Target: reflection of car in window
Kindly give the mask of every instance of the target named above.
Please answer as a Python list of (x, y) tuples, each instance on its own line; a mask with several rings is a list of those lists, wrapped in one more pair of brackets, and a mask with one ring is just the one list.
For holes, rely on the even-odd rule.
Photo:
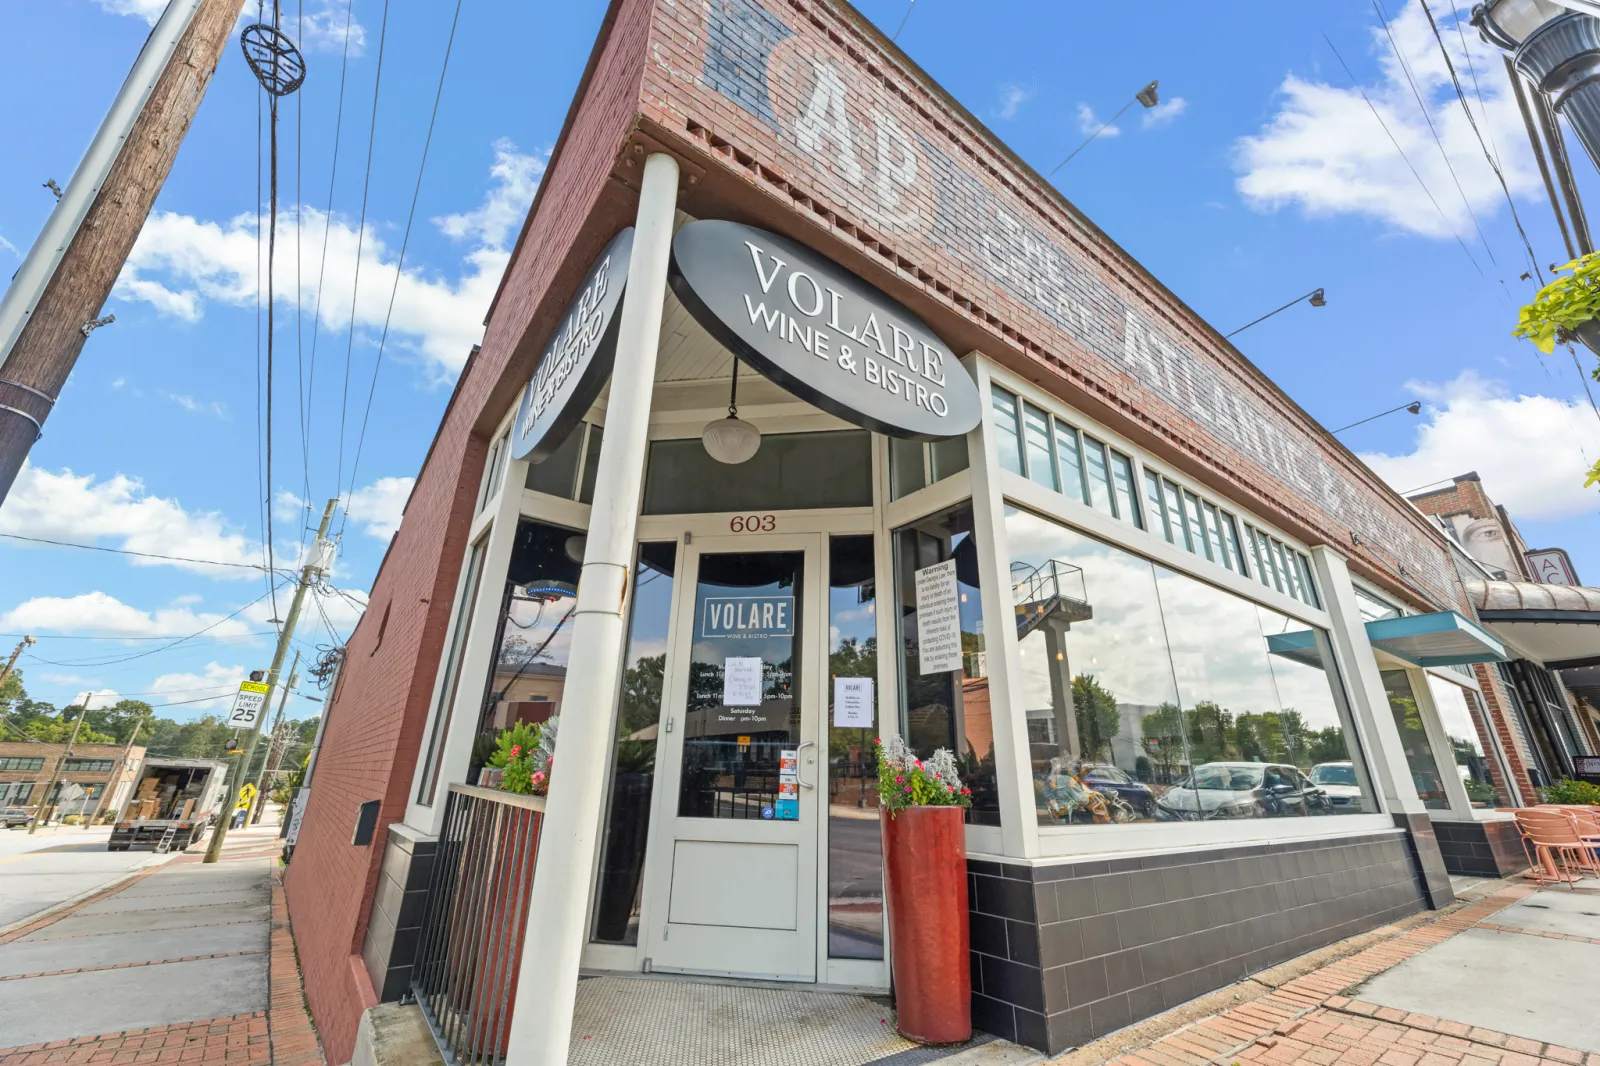
[(1157, 802), (1157, 817), (1170, 820), (1204, 820), (1227, 818), (1322, 814), (1330, 810), (1322, 788), (1306, 778), (1297, 768), (1288, 765), (1238, 762), (1205, 764), (1197, 767)]
[(1156, 800), (1154, 792), (1146, 785), (1135, 780), (1120, 768), (1110, 764), (1087, 764), (1084, 769), (1084, 780), (1097, 790), (1113, 792), (1143, 817), (1155, 817)]

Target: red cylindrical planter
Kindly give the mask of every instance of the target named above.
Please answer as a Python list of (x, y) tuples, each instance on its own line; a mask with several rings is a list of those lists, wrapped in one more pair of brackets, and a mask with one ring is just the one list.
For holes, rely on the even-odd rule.
[(971, 1038), (971, 981), (969, 955), (968, 894), (964, 834), (964, 810), (959, 807), (914, 807), (894, 813), (882, 809), (880, 814), (898, 1031), (909, 1040), (934, 1045), (963, 1043)]

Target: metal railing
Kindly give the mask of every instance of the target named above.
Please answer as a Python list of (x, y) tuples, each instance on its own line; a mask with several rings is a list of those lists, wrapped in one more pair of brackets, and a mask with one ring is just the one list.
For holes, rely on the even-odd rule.
[(543, 797), (522, 796), (457, 783), (450, 786), (443, 828), (439, 837), (412, 975), (412, 995), (421, 1007), (447, 1065), (499, 1066), (505, 1057), (544, 807)]

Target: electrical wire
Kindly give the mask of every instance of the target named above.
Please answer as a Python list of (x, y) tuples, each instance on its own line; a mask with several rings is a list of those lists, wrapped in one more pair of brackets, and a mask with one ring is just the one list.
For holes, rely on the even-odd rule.
[(1372, 0), (1374, 10), (1390, 43), (1392, 51), (1403, 72), (1441, 157), (1449, 173), (1483, 247), (1492, 264), (1497, 267), (1498, 263), (1495, 257), (1445, 148), (1408, 64), (1393, 36), (1386, 15), (1378, 0)]
[[(1530, 241), (1523, 226), (1496, 156), (1491, 153), (1466, 98), (1454, 65), (1432, 12), (1425, 0), (1420, 0), (1422, 9), (1427, 18), (1446, 65), (1457, 98), (1478, 141), (1490, 168), (1496, 177), (1508, 206), (1516, 228), (1531, 266), (1542, 285), (1543, 275)], [(1466, 50), (1465, 41), (1463, 36), (1463, 49), (1470, 67), (1470, 51)], [(1460, 29), (1460, 17), (1456, 19), (1458, 33)], [(1480, 105), (1482, 101), (1480, 88), (1479, 93)], [(1473, 78), (1476, 88), (1476, 77), (1474, 73)]]
[[(326, 278), (326, 261), (332, 222), (332, 211), (337, 175), (352, 23), (353, 0), (347, 0), (347, 7), (331, 165), (326, 209), (324, 217), (324, 237), (320, 256), (316, 295), (314, 303), (313, 326), (305, 399), (308, 415), (302, 443), (302, 453), (309, 455), (310, 428), (314, 421), (314, 388), (318, 341), (320, 333), (322, 297)], [(308, 485), (305, 498), (309, 502), (310, 494)]]
[[(256, 358), (255, 375), (257, 474), (258, 490), (257, 496), (259, 529), (265, 530), (270, 506), (264, 508), (262, 502), (266, 495), (263, 446), (262, 332), (261, 283), (262, 238), (263, 231), (261, 207), (262, 201), (262, 96), (265, 88), (257, 81), (256, 189), (255, 201), (257, 218), (256, 234), (257, 242), (255, 261), (255, 336)], [(263, 557), (267, 564), (263, 569), (267, 577), (268, 594), (272, 591), (270, 560), (263, 544)], [(263, 4), (257, 0), (257, 23), (262, 21)]]
[(343, 483), (343, 464), (350, 371), (353, 354), (353, 343), (358, 301), (359, 283), (372, 162), (386, 42), (387, 19), (389, 11), (389, 0), (385, 0), (380, 31), (380, 41), (376, 66), (361, 208), (358, 224), (358, 234), (347, 342), (341, 409), (336, 488)]
[(1324, 39), (1356, 89), (1375, 117), (1408, 168), (1469, 260), (1480, 275), (1487, 277), (1471, 252), (1454, 228), (1429, 189), (1363, 88), (1329, 37), (1324, 33)]
[(441, 100), (461, 10), (461, 0), (457, 0), (443, 59), (414, 189), (383, 327), (352, 465), (352, 471), (339, 533), (341, 538), (349, 516), (349, 502), (354, 493), (365, 438), (399, 284), (403, 273), (403, 269)]
[[(272, 448), (275, 333), (275, 259), (278, 205), (278, 136), (279, 98), (274, 92), (269, 99), (269, 175), (270, 193), (267, 262), (266, 352), (265, 375), (265, 497), (263, 501), (265, 524), (264, 550), (269, 574), (274, 568), (272, 485)], [(278, 616), (275, 585), (269, 581), (269, 594), (274, 621)], [(273, 30), (278, 33), (280, 20), (279, 0), (273, 0)], [(273, 63), (274, 76), (277, 72), (278, 59), (275, 52)]]
[[(26, 636), (33, 636), (41, 640), (100, 640), (126, 642), (149, 640), (172, 640), (177, 634), (149, 636), (91, 635), (75, 634), (45, 633), (35, 631), (29, 634), (15, 633), (0, 633), (0, 639), (19, 638)], [(246, 633), (196, 639), (208, 641), (225, 641), (251, 639), (258, 637), (276, 635), (272, 629), (263, 631), (250, 631)]]
[[(250, 564), (212, 560), (122, 549), (7, 533), (0, 533), (0, 537), (21, 541), (60, 547), (66, 547), (161, 560), (273, 572), (261, 564)], [(295, 571), (282, 567), (274, 572), (293, 575)]]
[[(307, 447), (306, 400), (304, 392), (303, 331), (303, 260), (302, 244), (304, 204), (302, 190), (303, 166), (303, 92), (295, 94), (296, 112), (295, 181), (296, 212), (295, 229), (295, 261), (296, 265), (295, 304), (297, 387), (297, 404), (300, 432), (302, 470), (302, 497), (309, 509), (310, 489), (309, 454)], [(296, 42), (303, 44), (303, 0), (297, 0), (297, 23)], [(302, 520), (298, 545), (300, 555), (304, 556), (306, 525)]]
[(263, 594), (229, 614), (188, 635), (156, 648), (119, 658), (96, 661), (92, 660), (62, 661), (47, 660), (29, 651), (25, 651), (24, 655), (29, 659), (49, 665), (69, 667), (81, 666), (96, 667), (107, 666), (142, 658), (169, 650), (204, 634), (239, 615), (248, 609), (268, 598), (268, 592)]
[(901, 32), (904, 28), (914, 7), (916, 0), (909, 0), (906, 10), (897, 28), (891, 36), (891, 41), (896, 41)]

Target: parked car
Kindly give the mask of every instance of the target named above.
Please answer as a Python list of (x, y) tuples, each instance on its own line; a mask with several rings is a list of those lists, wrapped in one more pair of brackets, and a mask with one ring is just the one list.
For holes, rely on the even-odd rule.
[(0, 808), (0, 824), (9, 829), (24, 827), (28, 825), (32, 817), (32, 813), (24, 808), (16, 807)]
[(1247, 762), (1215, 762), (1199, 766), (1158, 800), (1157, 817), (1169, 820), (1201, 820), (1325, 813), (1328, 807), (1324, 793), (1294, 766)]
[(1363, 798), (1352, 762), (1344, 761), (1318, 764), (1312, 768), (1309, 777), (1325, 794), (1329, 808), (1334, 813), (1361, 813), (1363, 809)]
[(1156, 798), (1154, 792), (1146, 785), (1138, 781), (1115, 765), (1095, 763), (1085, 766), (1084, 780), (1091, 787), (1101, 792), (1111, 791), (1143, 817), (1152, 818), (1156, 816)]

